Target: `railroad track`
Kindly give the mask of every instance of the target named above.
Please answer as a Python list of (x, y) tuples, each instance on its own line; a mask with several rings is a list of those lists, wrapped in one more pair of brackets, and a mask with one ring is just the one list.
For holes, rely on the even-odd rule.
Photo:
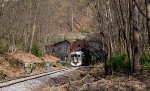
[(57, 77), (57, 76), (65, 74), (67, 72), (68, 72), (78, 69), (78, 67), (72, 67), (70, 68), (65, 68), (60, 70), (49, 72), (36, 75), (31, 76), (18, 79), (8, 81), (0, 82), (0, 91), (29, 91), (29, 89), (31, 89), (33, 87), (40, 86), (40, 85), (45, 83), (53, 77)]

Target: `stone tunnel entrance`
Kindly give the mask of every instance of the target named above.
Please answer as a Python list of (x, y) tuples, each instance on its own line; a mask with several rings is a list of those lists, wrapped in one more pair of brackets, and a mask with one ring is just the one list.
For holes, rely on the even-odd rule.
[(106, 53), (107, 54), (103, 49), (103, 44), (100, 42), (94, 40), (91, 40), (87, 41), (87, 42), (89, 53), (89, 54), (91, 57), (90, 64), (93, 64), (99, 62), (104, 62), (105, 58)]
[(103, 60), (105, 53), (102, 49), (102, 44), (96, 41), (92, 40), (82, 40), (68, 41), (64, 40), (66, 41), (59, 42), (54, 44), (54, 45), (48, 47), (46, 47), (50, 49), (46, 49), (47, 51), (48, 52), (52, 52), (53, 55), (61, 59), (61, 60), (65, 60), (65, 58), (69, 57), (70, 53), (76, 51), (77, 51), (77, 50), (79, 46), (77, 45), (80, 45), (80, 51), (82, 51), (85, 55), (86, 60), (83, 63), (83, 65), (87, 66), (88, 65), (93, 64), (96, 62), (94, 61), (99, 61), (104, 62), (101, 60)]

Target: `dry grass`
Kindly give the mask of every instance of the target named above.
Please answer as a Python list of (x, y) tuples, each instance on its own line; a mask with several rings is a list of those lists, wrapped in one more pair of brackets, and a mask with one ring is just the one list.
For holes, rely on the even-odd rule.
[[(34, 61), (35, 63), (35, 60), (42, 62), (43, 61), (39, 58), (38, 58), (31, 54), (21, 52), (13, 54), (11, 53), (7, 54), (4, 56), (5, 55), (1, 56), (0, 57), (0, 72), (1, 70), (3, 74), (7, 76), (0, 80), (5, 80), (14, 79), (26, 76), (33, 75), (45, 72), (45, 67), (45, 66), (38, 65), (38, 68), (37, 66), (35, 67), (34, 68), (31, 74), (27, 74), (24, 69), (24, 65), (23, 62), (25, 62)], [(48, 62), (53, 62), (55, 65), (55, 67), (49, 67), (51, 68), (46, 70), (47, 71), (51, 71), (61, 69), (63, 66), (59, 63), (57, 63), (58, 59), (54, 57), (46, 55), (47, 58), (46, 58)], [(19, 61), (21, 64), (18, 65)], [(26, 61), (21, 61), (24, 60)]]
[(33, 54), (21, 52), (17, 52), (19, 53), (7, 53), (7, 55), (19, 61), (24, 63), (28, 62), (41, 63), (42, 63), (42, 60), (39, 58), (33, 55)]

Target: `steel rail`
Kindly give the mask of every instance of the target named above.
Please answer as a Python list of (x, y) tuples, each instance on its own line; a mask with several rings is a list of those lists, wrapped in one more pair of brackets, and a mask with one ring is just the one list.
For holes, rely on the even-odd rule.
[(23, 82), (34, 79), (46, 76), (51, 75), (55, 73), (67, 71), (75, 68), (73, 67), (69, 67), (71, 68), (65, 68), (60, 70), (49, 72), (44, 73), (31, 76), (21, 78), (13, 80), (3, 81), (5, 82), (0, 82), (0, 88), (6, 87), (19, 83)]
[[(17, 79), (22, 79), (22, 78), (32, 77), (32, 76), (40, 75), (40, 74), (49, 73), (49, 72), (55, 72), (55, 71), (59, 71), (60, 70), (48, 71), (48, 72), (43, 72), (43, 73), (34, 74), (34, 75), (22, 76), (22, 77), (14, 78), (15, 79), (3, 80), (3, 81), (0, 81), (0, 85), (1, 83), (4, 83), (9, 81), (17, 80)], [(67, 69), (67, 68), (63, 68), (63, 69), (61, 69), (62, 71), (63, 69)], [(68, 68), (69, 69), (69, 68)]]

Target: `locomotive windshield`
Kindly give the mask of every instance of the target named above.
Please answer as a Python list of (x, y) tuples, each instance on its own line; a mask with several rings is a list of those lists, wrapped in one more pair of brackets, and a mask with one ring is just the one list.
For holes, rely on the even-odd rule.
[(72, 53), (71, 58), (76, 57), (81, 57), (81, 55), (77, 54), (73, 54)]
[(71, 57), (77, 57), (77, 54), (72, 54)]

